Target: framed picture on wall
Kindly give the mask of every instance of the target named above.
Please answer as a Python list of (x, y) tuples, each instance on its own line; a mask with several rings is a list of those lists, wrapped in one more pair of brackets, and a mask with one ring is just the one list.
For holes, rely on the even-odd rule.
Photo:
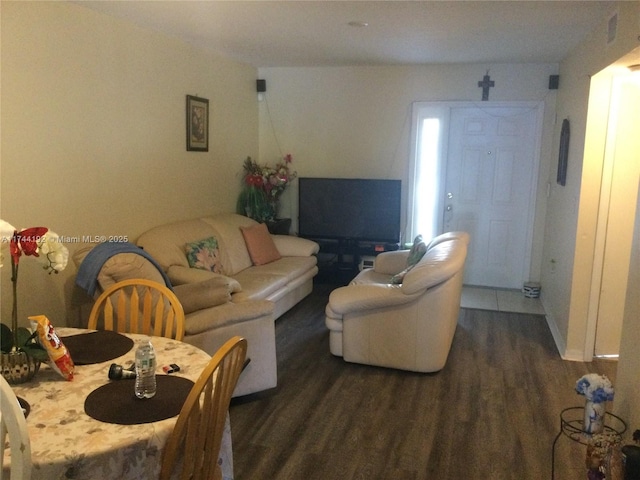
[(186, 129), (187, 151), (200, 151), (207, 152), (209, 141), (209, 101), (203, 98), (187, 95), (186, 100)]

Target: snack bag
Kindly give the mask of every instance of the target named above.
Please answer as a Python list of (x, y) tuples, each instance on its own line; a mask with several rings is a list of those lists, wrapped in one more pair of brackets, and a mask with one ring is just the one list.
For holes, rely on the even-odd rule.
[(68, 350), (57, 335), (53, 326), (47, 317), (43, 315), (28, 317), (32, 324), (32, 328), (38, 332), (38, 341), (48, 353), (50, 360), (48, 363), (51, 367), (69, 381), (73, 379), (74, 365)]

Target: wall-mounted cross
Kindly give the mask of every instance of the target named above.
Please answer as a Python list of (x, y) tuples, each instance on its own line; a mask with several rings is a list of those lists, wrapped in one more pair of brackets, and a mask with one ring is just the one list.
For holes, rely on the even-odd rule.
[(486, 74), (483, 78), (483, 80), (478, 82), (478, 87), (482, 87), (482, 101), (487, 101), (489, 98), (489, 90), (490, 88), (495, 86), (495, 82), (491, 80), (489, 75), (489, 71), (488, 70)]

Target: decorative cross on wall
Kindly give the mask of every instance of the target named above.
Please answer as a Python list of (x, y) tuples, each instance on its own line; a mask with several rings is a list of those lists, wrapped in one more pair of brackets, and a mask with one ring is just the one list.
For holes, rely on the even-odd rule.
[(489, 71), (487, 69), (487, 72), (483, 78), (483, 80), (478, 82), (478, 87), (482, 87), (482, 101), (488, 101), (489, 99), (489, 90), (490, 88), (495, 86), (495, 82), (491, 80), (489, 75)]

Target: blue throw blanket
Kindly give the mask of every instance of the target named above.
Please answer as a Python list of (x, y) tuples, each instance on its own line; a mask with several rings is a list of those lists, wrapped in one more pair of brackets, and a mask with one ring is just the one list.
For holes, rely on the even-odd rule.
[(97, 287), (97, 277), (104, 263), (113, 256), (120, 253), (134, 253), (142, 256), (151, 262), (163, 276), (165, 283), (168, 288), (172, 288), (170, 281), (167, 275), (152, 257), (141, 248), (130, 242), (106, 242), (98, 245), (89, 252), (79, 267), (76, 279), (76, 284), (83, 289), (93, 298)]

